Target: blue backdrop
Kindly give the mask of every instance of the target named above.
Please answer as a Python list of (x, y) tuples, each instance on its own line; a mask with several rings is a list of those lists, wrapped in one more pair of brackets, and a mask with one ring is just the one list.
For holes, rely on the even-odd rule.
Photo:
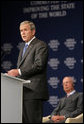
[(75, 86), (76, 90), (80, 92), (83, 91), (83, 2), (81, 1), (72, 1), (74, 2), (66, 1), (23, 1), (17, 0), (19, 1), (15, 1), (11, 0), (13, 1), (2, 1), (1, 4), (1, 49), (5, 52), (4, 57), (2, 54), (1, 63), (1, 72), (5, 72), (13, 68), (16, 68), (16, 65), (19, 51), (21, 43), (23, 42), (20, 36), (19, 29), (19, 23), (25, 20), (29, 20), (33, 21), (36, 25), (36, 37), (37, 37), (47, 43), (49, 48), (49, 56), (47, 72), (47, 77), (49, 92), (49, 100), (44, 103), (44, 116), (45, 116), (51, 113), (52, 111), (57, 105), (59, 101), (59, 98), (63, 97), (65, 94), (62, 88), (62, 81), (63, 77), (68, 75), (73, 77), (75, 82)]

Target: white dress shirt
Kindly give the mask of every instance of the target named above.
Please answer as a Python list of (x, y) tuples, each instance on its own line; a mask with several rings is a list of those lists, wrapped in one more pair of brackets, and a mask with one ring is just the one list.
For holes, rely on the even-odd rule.
[(74, 89), (72, 92), (71, 90), (71, 92), (67, 94), (67, 98), (68, 97), (76, 92)]

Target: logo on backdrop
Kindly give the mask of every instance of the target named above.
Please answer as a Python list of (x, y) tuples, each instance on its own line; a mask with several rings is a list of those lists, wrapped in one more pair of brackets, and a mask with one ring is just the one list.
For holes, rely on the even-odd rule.
[(56, 68), (57, 70), (60, 63), (58, 59), (59, 58), (51, 58), (48, 62), (48, 63), (51, 68), (56, 70)]
[(48, 81), (49, 85), (53, 88), (57, 88), (60, 81), (58, 78), (59, 77), (50, 77), (50, 79)]
[(50, 40), (50, 43), (48, 44), (53, 51), (58, 51), (58, 46), (59, 48), (60, 42), (57, 40)]
[(3, 69), (7, 71), (8, 70), (10, 70), (13, 65), (12, 65), (11, 61), (3, 61), (3, 64), (2, 62), (1, 67), (3, 67)]
[(82, 57), (81, 62), (83, 65), (83, 59)]
[(81, 40), (81, 44), (83, 44), (83, 40)]
[(9, 54), (10, 54), (13, 47), (11, 44), (12, 43), (4, 43), (2, 47), (3, 51)]
[(24, 43), (23, 42), (19, 42), (17, 46), (18, 49), (20, 50), (20, 49)]
[(70, 38), (66, 39), (66, 41), (64, 43), (66, 47), (70, 50), (73, 50), (74, 49), (76, 44), (77, 44), (74, 38)]
[(81, 78), (81, 82), (83, 83), (83, 78)]
[(70, 69), (74, 69), (76, 62), (76, 61), (74, 57), (68, 57), (64, 60), (64, 64)]
[(59, 100), (58, 96), (50, 96), (49, 101), (48, 99), (49, 104), (53, 105), (52, 106), (52, 107), (56, 107), (59, 101)]

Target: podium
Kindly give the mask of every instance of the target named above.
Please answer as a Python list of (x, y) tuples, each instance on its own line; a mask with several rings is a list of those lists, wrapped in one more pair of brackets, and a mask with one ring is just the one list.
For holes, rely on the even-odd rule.
[(23, 104), (23, 87), (26, 83), (30, 83), (32, 81), (28, 80), (24, 80), (16, 77), (9, 76), (6, 74), (1, 73), (1, 123), (22, 123), (22, 110), (23, 106), (22, 108)]

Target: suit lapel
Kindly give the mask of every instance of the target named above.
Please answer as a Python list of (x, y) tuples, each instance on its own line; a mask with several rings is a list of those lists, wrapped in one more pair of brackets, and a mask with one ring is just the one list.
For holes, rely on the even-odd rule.
[(62, 106), (65, 106), (66, 101), (66, 97), (64, 97), (62, 101)]
[(23, 49), (22, 51), (21, 49), (20, 58), (21, 62), (20, 60), (19, 65), (20, 67), (21, 65), (24, 61), (26, 57), (29, 53), (33, 47), (35, 43), (35, 38), (30, 44), (27, 49), (23, 57), (22, 56)]

